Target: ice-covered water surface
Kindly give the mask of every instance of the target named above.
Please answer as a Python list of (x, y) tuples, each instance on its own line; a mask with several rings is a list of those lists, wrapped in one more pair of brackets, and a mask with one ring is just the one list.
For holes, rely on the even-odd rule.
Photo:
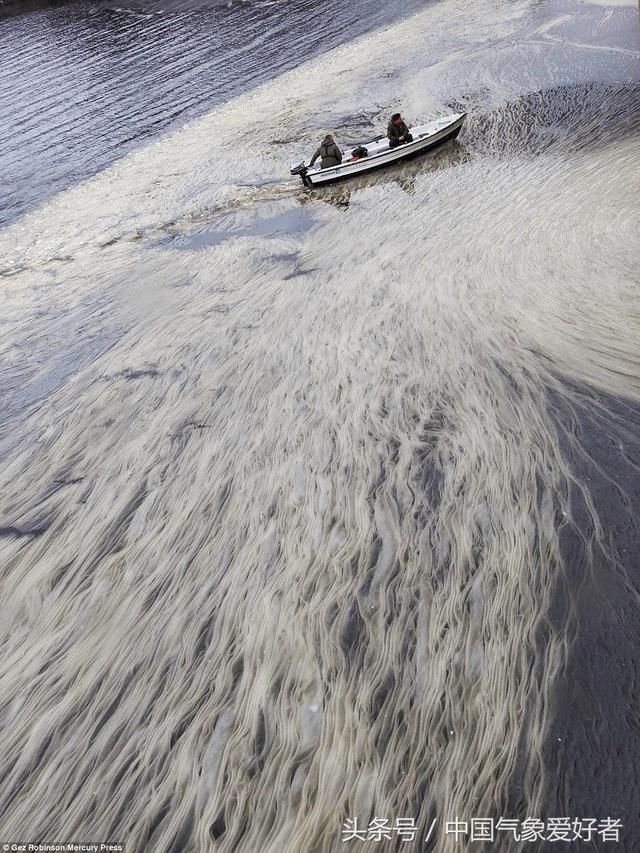
[[(347, 45), (227, 105), (180, 133), (128, 158), (1, 232), (3, 310), (0, 524), (3, 577), (0, 815), (5, 837), (123, 839), (135, 850), (314, 851), (409, 848), (396, 831), (387, 840), (342, 843), (344, 820), (415, 819), (415, 849), (461, 850), (444, 821), (473, 818), (620, 817), (625, 824), (619, 849), (632, 851), (637, 825), (637, 693), (639, 378), (637, 271), (638, 46), (629, 35), (635, 10), (553, 4), (464, 4), (451, 0), (393, 28)], [(398, 102), (415, 119), (461, 106), (470, 113), (466, 134), (434, 156), (375, 180), (311, 195), (280, 178), (289, 160), (313, 147), (326, 127), (351, 140), (376, 128)], [(513, 836), (501, 831), (491, 849), (514, 850)]]

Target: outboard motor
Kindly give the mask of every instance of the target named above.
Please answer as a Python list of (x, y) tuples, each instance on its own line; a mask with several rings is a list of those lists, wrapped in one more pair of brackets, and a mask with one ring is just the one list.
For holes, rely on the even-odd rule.
[(298, 175), (301, 177), (302, 181), (305, 186), (311, 186), (311, 182), (307, 178), (307, 167), (303, 161), (296, 165), (291, 166), (290, 171), (290, 175)]

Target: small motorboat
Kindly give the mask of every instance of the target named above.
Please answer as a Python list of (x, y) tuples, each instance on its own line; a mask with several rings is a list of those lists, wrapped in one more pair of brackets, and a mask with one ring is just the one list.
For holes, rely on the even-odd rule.
[(349, 153), (343, 150), (343, 160), (341, 164), (323, 169), (318, 165), (310, 167), (303, 162), (291, 166), (290, 173), (301, 178), (306, 187), (310, 187), (328, 184), (395, 163), (423, 153), (458, 136), (466, 117), (466, 113), (458, 113), (437, 119), (426, 124), (409, 128), (414, 140), (390, 149), (388, 138), (382, 137), (357, 148), (362, 155), (363, 148), (367, 154), (346, 159)]

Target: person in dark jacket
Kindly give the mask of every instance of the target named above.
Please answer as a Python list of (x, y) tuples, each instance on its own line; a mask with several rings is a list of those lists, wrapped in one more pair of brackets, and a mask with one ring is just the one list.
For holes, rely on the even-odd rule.
[(395, 113), (391, 118), (387, 130), (387, 136), (389, 139), (389, 147), (394, 148), (402, 144), (413, 141), (413, 138), (409, 131), (409, 129), (403, 120), (400, 113)]
[(328, 133), (319, 147), (314, 154), (309, 166), (313, 166), (317, 159), (321, 157), (321, 168), (324, 169), (339, 165), (342, 161), (342, 153), (334, 141), (334, 137)]

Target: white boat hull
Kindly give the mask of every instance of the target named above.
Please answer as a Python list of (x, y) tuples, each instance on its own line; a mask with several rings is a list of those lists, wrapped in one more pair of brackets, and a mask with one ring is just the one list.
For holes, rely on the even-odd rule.
[(299, 175), (306, 186), (321, 186), (368, 172), (378, 168), (387, 166), (423, 153), (458, 136), (466, 117), (465, 113), (448, 116), (410, 129), (414, 141), (390, 148), (387, 138), (366, 146), (369, 152), (367, 156), (357, 160), (344, 160), (340, 165), (323, 169), (318, 166), (310, 167), (292, 167), (291, 173)]

